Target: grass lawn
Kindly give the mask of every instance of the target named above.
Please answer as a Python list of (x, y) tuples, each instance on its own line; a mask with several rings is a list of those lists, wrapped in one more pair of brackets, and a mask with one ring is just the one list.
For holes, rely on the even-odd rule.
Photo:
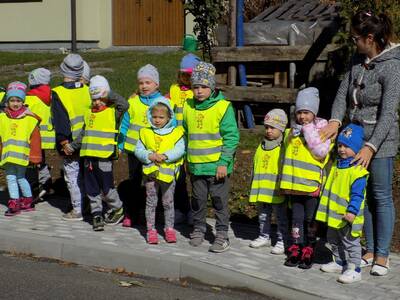
[[(156, 54), (134, 51), (109, 52), (89, 51), (80, 54), (91, 65), (92, 75), (104, 75), (109, 81), (112, 89), (126, 98), (137, 89), (136, 74), (139, 68), (148, 63), (155, 65), (159, 70), (161, 83), (160, 88), (162, 93), (168, 92), (168, 88), (175, 80), (180, 60), (185, 52), (179, 51)], [(248, 204), (248, 197), (251, 180), (252, 159), (256, 148), (262, 137), (263, 131), (261, 126), (253, 130), (241, 130), (241, 142), (237, 152), (234, 172), (231, 177), (231, 196), (230, 205), (232, 216), (243, 220), (256, 219), (257, 212), (254, 206)], [(65, 55), (45, 52), (41, 53), (18, 53), (0, 52), (0, 86), (6, 86), (10, 81), (19, 80), (27, 83), (27, 78), (30, 71), (39, 67), (46, 67), (53, 73), (52, 86), (59, 84), (63, 78), (59, 72), (59, 66)], [(400, 165), (398, 159), (395, 166), (394, 188), (394, 196), (396, 209), (400, 213), (400, 196), (399, 192), (400, 182)], [(126, 157), (122, 156), (116, 166), (117, 170), (116, 179), (118, 183), (127, 177), (127, 164)], [(393, 249), (400, 251), (400, 217), (397, 216), (393, 241)], [(59, 172), (58, 164), (54, 163), (53, 175), (58, 176)], [(3, 174), (0, 178), (0, 183), (4, 184), (5, 177)], [(55, 163), (59, 156), (54, 154)]]

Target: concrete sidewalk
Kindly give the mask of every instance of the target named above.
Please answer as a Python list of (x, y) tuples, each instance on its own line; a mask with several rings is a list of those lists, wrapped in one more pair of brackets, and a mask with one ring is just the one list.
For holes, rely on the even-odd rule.
[(127, 270), (144, 275), (165, 278), (193, 278), (208, 284), (214, 285), (246, 288), (270, 296), (286, 299), (375, 299), (400, 299), (400, 256), (391, 255), (391, 271), (387, 277), (374, 277), (369, 275), (369, 268), (363, 270), (363, 281), (349, 286), (337, 283), (335, 279), (337, 275), (325, 274), (318, 270), (319, 265), (315, 264), (311, 271), (283, 266), (284, 256), (269, 255), (270, 248), (252, 249), (248, 247), (249, 240), (257, 233), (257, 228), (242, 224), (232, 224), (230, 232), (231, 248), (228, 252), (218, 254), (208, 253), (209, 241), (197, 248), (191, 247), (188, 243), (189, 228), (185, 226), (178, 227), (178, 244), (167, 244), (161, 235), (159, 245), (146, 245), (144, 228), (124, 228), (120, 225), (106, 227), (104, 232), (93, 232), (90, 223), (63, 221), (61, 217), (62, 213), (59, 208), (54, 207), (54, 200), (51, 205), (47, 203), (38, 204), (35, 212), (26, 212), (11, 218), (4, 216), (5, 206), (0, 206), (0, 250), (31, 253), (37, 256), (55, 258), (80, 264), (110, 268), (123, 267)]

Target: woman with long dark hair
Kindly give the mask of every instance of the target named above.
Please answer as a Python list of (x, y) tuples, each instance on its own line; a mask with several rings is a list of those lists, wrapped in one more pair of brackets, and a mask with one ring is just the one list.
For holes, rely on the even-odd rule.
[(395, 211), (392, 194), (392, 181), (395, 157), (399, 146), (398, 108), (400, 96), (400, 46), (391, 43), (393, 28), (391, 20), (384, 14), (377, 15), (369, 11), (361, 11), (354, 15), (351, 21), (351, 37), (357, 49), (358, 54), (354, 56), (350, 70), (345, 76), (340, 86), (333, 104), (331, 119), (326, 127), (321, 132), (322, 139), (335, 138), (342, 123), (352, 122), (361, 125), (365, 131), (364, 145), (355, 157), (354, 162), (370, 170), (366, 206), (364, 210), (365, 222), (364, 229), (367, 245), (367, 252), (362, 258), (362, 266), (373, 265), (370, 274), (380, 276), (387, 275), (389, 267), (389, 254), (395, 219)]

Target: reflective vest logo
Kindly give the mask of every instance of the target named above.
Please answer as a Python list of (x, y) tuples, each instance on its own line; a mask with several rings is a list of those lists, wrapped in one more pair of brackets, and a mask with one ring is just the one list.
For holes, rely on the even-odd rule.
[(160, 150), (161, 143), (163, 142), (163, 138), (161, 136), (155, 135), (154, 139), (155, 141), (155, 148), (156, 152), (159, 152)]
[(95, 114), (91, 114), (89, 120), (89, 122), (88, 127), (92, 128), (94, 127), (94, 123), (96, 118), (96, 115)]
[(11, 130), (11, 134), (12, 136), (16, 136), (18, 127), (18, 124), (14, 123), (11, 123), (11, 127), (10, 125)]
[(203, 127), (203, 125), (204, 115), (200, 113), (199, 112), (196, 116), (197, 126), (198, 129), (202, 129)]
[(299, 149), (301, 145), (302, 144), (300, 140), (296, 140), (293, 144), (292, 155), (297, 156), (299, 152)]
[(268, 168), (268, 164), (270, 159), (270, 155), (266, 153), (265, 153), (263, 157), (262, 162), (263, 168), (267, 169)]

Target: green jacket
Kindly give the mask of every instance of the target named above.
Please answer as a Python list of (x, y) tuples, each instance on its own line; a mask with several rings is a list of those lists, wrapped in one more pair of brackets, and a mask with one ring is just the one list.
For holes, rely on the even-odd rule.
[[(217, 167), (220, 166), (227, 166), (228, 174), (232, 173), (233, 169), (234, 157), (235, 152), (240, 140), (240, 136), (235, 117), (235, 113), (231, 103), (228, 107), (226, 112), (220, 123), (220, 134), (223, 140), (223, 142), (220, 159), (216, 162), (206, 163), (189, 163), (189, 170), (191, 174), (201, 176), (199, 175), (215, 176)], [(215, 91), (209, 98), (201, 102), (195, 100), (195, 106), (196, 110), (205, 110), (211, 107), (220, 100), (225, 99), (224, 95), (220, 91)], [(187, 125), (183, 120), (183, 126), (185, 130), (187, 140), (188, 136)]]

